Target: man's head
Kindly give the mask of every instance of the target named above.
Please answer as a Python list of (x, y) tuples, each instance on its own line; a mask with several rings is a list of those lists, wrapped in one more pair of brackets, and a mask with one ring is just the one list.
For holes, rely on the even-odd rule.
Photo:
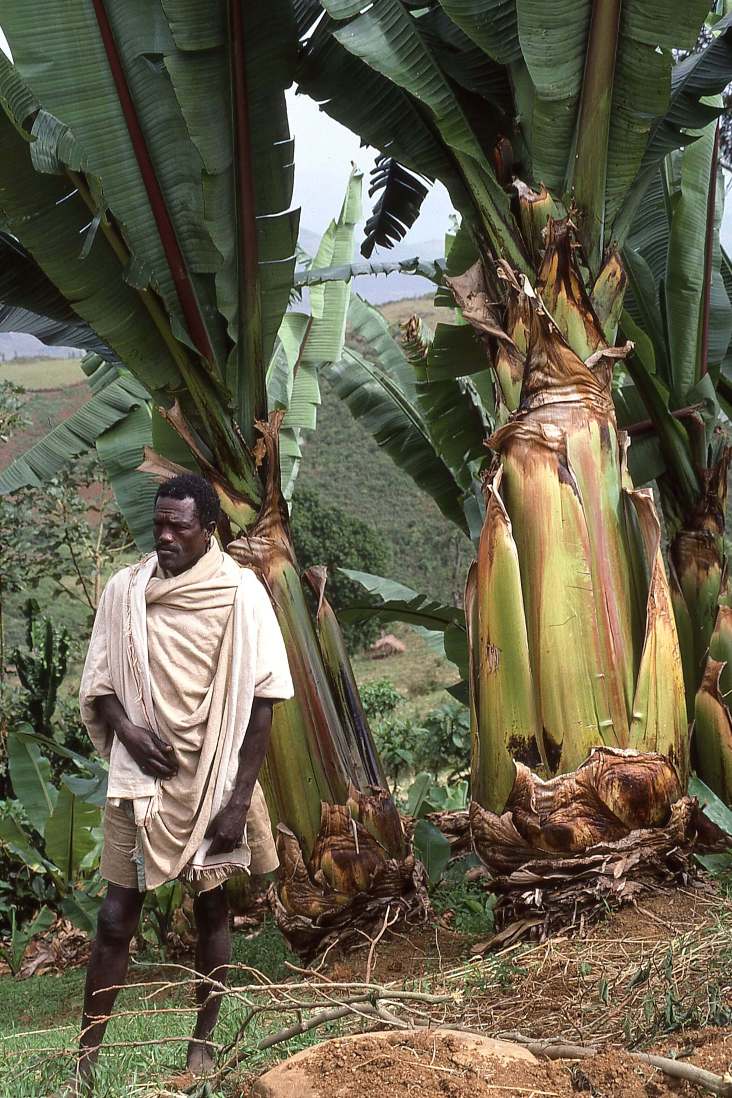
[(207, 550), (219, 516), (220, 506), (217, 495), (207, 480), (197, 474), (185, 473), (163, 483), (156, 494), (153, 524), (154, 543), (160, 566), (167, 574), (177, 575), (193, 566)]

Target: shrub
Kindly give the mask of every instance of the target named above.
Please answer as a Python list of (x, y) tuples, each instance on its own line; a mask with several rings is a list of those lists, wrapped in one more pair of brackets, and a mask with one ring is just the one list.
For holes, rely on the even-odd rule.
[(449, 768), (451, 772), (448, 781), (468, 770), (470, 762), (471, 739), (469, 709), (457, 700), (451, 700), (438, 707), (427, 715), (422, 722), (422, 734), (415, 748), (415, 763), (419, 768), (431, 771), (436, 774)]
[[(303, 569), (316, 565), (325, 565), (328, 570), (328, 582), (326, 596), (336, 612), (363, 593), (362, 588), (339, 572), (339, 567), (385, 575), (390, 569), (390, 554), (377, 534), (367, 524), (338, 507), (325, 502), (316, 490), (300, 486), (296, 492), (292, 510), (292, 534), (298, 562)], [(378, 622), (344, 624), (342, 629), (350, 650), (360, 650), (372, 643), (379, 633)]]

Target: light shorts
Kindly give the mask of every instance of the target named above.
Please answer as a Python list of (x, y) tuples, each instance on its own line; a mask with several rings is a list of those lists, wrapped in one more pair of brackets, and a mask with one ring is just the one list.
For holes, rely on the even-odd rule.
[[(131, 810), (131, 802), (123, 802), (118, 805), (106, 804), (103, 823), (104, 839), (100, 865), (100, 875), (105, 881), (124, 887), (138, 890), (138, 868), (134, 858), (137, 840), (137, 830)], [(251, 851), (250, 874), (264, 874), (274, 871), (279, 864), (268, 812), (263, 792), (258, 781), (253, 791), (251, 804), (247, 818), (247, 839)], [(195, 893), (211, 888), (210, 881), (186, 882)]]

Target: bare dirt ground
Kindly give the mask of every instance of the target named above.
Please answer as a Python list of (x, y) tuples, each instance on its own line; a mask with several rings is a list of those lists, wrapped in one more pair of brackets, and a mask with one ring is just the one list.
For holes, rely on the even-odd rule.
[(635, 1051), (650, 1052), (702, 1068), (732, 1082), (732, 902), (708, 881), (682, 890), (651, 896), (589, 928), (580, 927), (542, 943), (520, 943), (494, 955), (470, 956), (474, 943), (442, 924), (384, 937), (372, 953), (369, 944), (345, 957), (328, 958), (321, 977), (338, 982), (363, 980), (369, 959), (371, 981), (455, 993), (454, 1005), (417, 1011), (412, 1020), (418, 1025), (458, 1027), (494, 1037), (557, 1040), (598, 1050), (588, 1059), (541, 1061), (535, 1064), (495, 1062), (489, 1068), (466, 1064), (458, 1048), (429, 1029), (396, 1038), (390, 1047), (334, 1040), (319, 1048), (308, 1070), (315, 1093), (324, 1098), (382, 1098), (386, 1090), (397, 1098), (506, 1098), (510, 1095), (610, 1098), (659, 1098), (664, 1095), (688, 1096), (709, 1093), (690, 1082), (675, 1080), (630, 1055)]
[[(413, 1037), (396, 1037), (388, 1050), (380, 1042), (365, 1040), (357, 1045), (335, 1040), (320, 1050), (309, 1073), (316, 1092), (326, 1098), (382, 1098), (386, 1090), (395, 1098), (497, 1098), (513, 1095), (574, 1097), (582, 1094), (595, 1098), (660, 1098), (665, 1095), (689, 1096), (703, 1093), (688, 1083), (671, 1081), (652, 1066), (639, 1062), (623, 1050), (610, 1049), (589, 1059), (527, 1062), (495, 1060), (478, 1064), (466, 1063), (458, 1042), (448, 1034), (442, 1039), (433, 1032), (425, 1031)], [(726, 1070), (732, 1048), (724, 1042), (729, 1032), (720, 1031), (706, 1035), (705, 1043), (694, 1047), (691, 1056), (695, 1063), (721, 1074)]]

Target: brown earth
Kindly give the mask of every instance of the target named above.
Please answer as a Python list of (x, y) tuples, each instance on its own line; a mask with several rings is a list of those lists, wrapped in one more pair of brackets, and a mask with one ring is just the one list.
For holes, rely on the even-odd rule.
[[(287, 1087), (287, 1072), (282, 1072), (270, 1094), (294, 1095), (294, 1089), (312, 1098), (385, 1098), (461, 1098), (499, 1098), (503, 1095), (552, 1096), (567, 1098), (585, 1094), (594, 1098), (660, 1098), (669, 1094), (683, 1098), (701, 1093), (698, 1088), (686, 1082), (670, 1079), (656, 1068), (638, 1061), (624, 1050), (609, 1050), (584, 1060), (509, 1060), (466, 1055), (461, 1035), (435, 1031), (424, 1031), (406, 1034), (394, 1033), (387, 1043), (382, 1038), (365, 1036), (358, 1040), (338, 1039), (323, 1044), (298, 1058), (300, 1087)], [(727, 1042), (728, 1030), (699, 1036), (700, 1046), (694, 1048), (689, 1040), (677, 1044), (686, 1061), (723, 1075), (728, 1070), (732, 1047)], [(261, 1092), (256, 1086), (242, 1093), (253, 1097)], [(668, 1055), (666, 1047), (658, 1053)]]
[[(320, 980), (342, 983), (364, 980), (368, 966), (373, 983), (420, 988), (433, 994), (454, 993), (455, 1005), (421, 1008), (413, 1019), (418, 1025), (457, 1026), (493, 1037), (553, 1040), (597, 1048), (597, 1055), (581, 1061), (541, 1061), (536, 1064), (494, 1064), (489, 1073), (458, 1061), (448, 1039), (435, 1042), (435, 1029), (395, 1034), (391, 1049), (336, 1040), (320, 1045), (308, 1076), (318, 1098), (381, 1098), (387, 1093), (398, 1098), (500, 1098), (504, 1095), (562, 1096), (589, 1095), (593, 1098), (660, 1098), (665, 1095), (690, 1096), (705, 1093), (688, 1082), (673, 1080), (629, 1055), (635, 1049), (676, 1059), (732, 1079), (732, 902), (707, 879), (680, 891), (660, 893), (612, 914), (603, 923), (579, 927), (541, 943), (519, 943), (497, 953), (471, 957), (475, 941), (451, 930), (449, 913), (436, 925), (410, 928), (337, 958), (332, 952), (320, 970)], [(251, 1095), (252, 1078), (239, 1082), (241, 1097)]]
[(28, 392), (23, 412), (29, 421), (27, 426), (13, 435), (11, 439), (0, 446), (0, 470), (6, 468), (12, 461), (45, 436), (50, 429), (69, 417), (90, 397), (90, 391), (86, 383), (83, 382), (67, 386)]

